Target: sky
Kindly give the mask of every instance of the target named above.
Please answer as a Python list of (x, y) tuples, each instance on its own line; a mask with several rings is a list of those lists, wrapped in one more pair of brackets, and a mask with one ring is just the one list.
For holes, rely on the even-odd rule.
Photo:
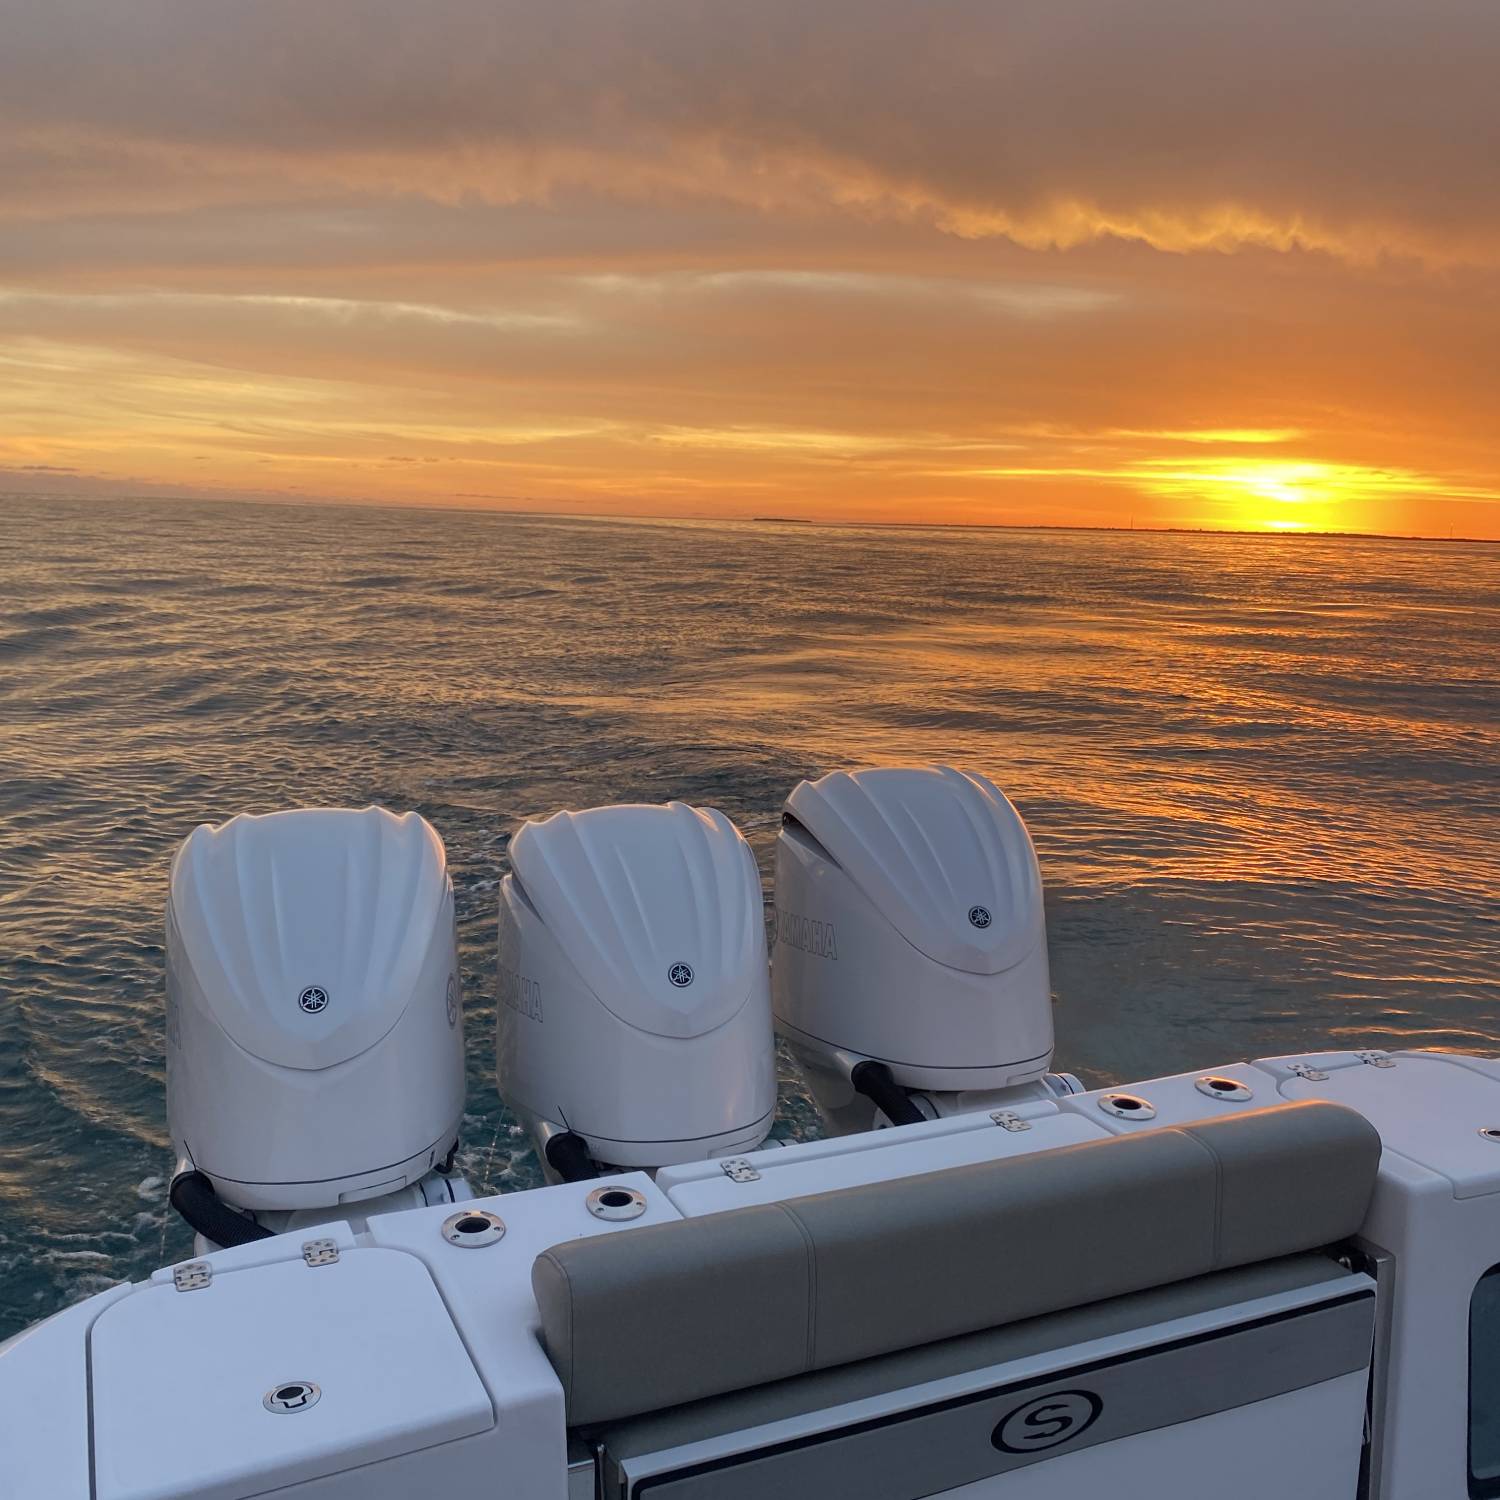
[(0, 0), (0, 492), (257, 496), (686, 516), (1363, 531), (1500, 538), (1500, 9), (1489, 0), (621, 0)]

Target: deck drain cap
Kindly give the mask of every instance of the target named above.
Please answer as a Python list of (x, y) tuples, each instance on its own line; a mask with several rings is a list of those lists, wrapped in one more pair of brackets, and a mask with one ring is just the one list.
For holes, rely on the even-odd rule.
[(441, 1225), (441, 1236), (452, 1245), (468, 1248), (481, 1248), (496, 1243), (505, 1235), (506, 1226), (499, 1217), (486, 1211), (470, 1208), (448, 1216)]
[(1238, 1080), (1217, 1075), (1207, 1075), (1196, 1080), (1195, 1086), (1199, 1092), (1208, 1097), (1228, 1101), (1243, 1101), (1253, 1097), (1253, 1089)]
[(637, 1218), (645, 1213), (647, 1205), (644, 1195), (632, 1188), (606, 1186), (595, 1189), (589, 1193), (585, 1201), (588, 1211), (596, 1217), (609, 1221), (623, 1221)]
[(292, 1413), (308, 1409), (319, 1401), (321, 1394), (320, 1387), (314, 1382), (302, 1380), (293, 1380), (281, 1384), (268, 1391), (262, 1400), (265, 1409), (274, 1413)]
[(1154, 1118), (1156, 1114), (1155, 1107), (1146, 1100), (1138, 1096), (1124, 1093), (1110, 1093), (1101, 1096), (1098, 1101), (1100, 1109), (1115, 1117), (1124, 1119), (1147, 1120)]

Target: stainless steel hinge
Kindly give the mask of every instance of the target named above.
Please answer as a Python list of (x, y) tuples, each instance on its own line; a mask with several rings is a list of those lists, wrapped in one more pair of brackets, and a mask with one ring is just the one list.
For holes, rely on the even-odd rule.
[(1291, 1072), (1296, 1076), (1311, 1081), (1327, 1081), (1329, 1076), (1327, 1072), (1302, 1062), (1294, 1062), (1289, 1065)]
[(203, 1260), (175, 1265), (172, 1274), (174, 1286), (178, 1292), (187, 1292), (208, 1287), (212, 1283), (213, 1271), (211, 1265)]
[(336, 1263), (339, 1261), (339, 1251), (336, 1241), (331, 1238), (319, 1238), (304, 1242), (301, 1248), (302, 1257), (308, 1266), (313, 1267)]
[(997, 1126), (1009, 1132), (1016, 1132), (1029, 1131), (1032, 1127), (1030, 1121), (1023, 1119), (1013, 1111), (1007, 1110), (997, 1110), (990, 1113), (990, 1117)]
[(761, 1173), (745, 1158), (736, 1157), (723, 1160), (721, 1164), (721, 1170), (732, 1181), (738, 1183), (747, 1183), (760, 1180)]
[(1397, 1065), (1396, 1060), (1383, 1051), (1375, 1050), (1357, 1052), (1358, 1060), (1363, 1064), (1381, 1068), (1392, 1068)]

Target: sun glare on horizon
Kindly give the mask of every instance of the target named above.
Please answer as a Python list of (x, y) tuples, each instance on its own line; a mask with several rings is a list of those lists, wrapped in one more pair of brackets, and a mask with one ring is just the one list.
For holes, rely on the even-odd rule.
[(1213, 524), (1227, 529), (1277, 531), (1349, 531), (1375, 529), (1368, 520), (1371, 502), (1390, 492), (1390, 477), (1354, 466), (1304, 460), (1241, 462), (1227, 459), (1222, 465), (1184, 470), (1164, 465), (1156, 479), (1144, 482), (1148, 493), (1200, 495), (1209, 506)]
[[(1196, 497), (1206, 505), (1208, 525), (1224, 529), (1278, 532), (1384, 532), (1391, 529), (1392, 507), (1453, 495), (1440, 479), (1413, 471), (1307, 459), (1259, 460), (1227, 458), (1207, 464), (1182, 466), (1169, 459), (1145, 463), (1132, 476), (1145, 493), (1168, 497)], [(1497, 492), (1471, 489), (1453, 497), (1465, 501), (1500, 499)]]

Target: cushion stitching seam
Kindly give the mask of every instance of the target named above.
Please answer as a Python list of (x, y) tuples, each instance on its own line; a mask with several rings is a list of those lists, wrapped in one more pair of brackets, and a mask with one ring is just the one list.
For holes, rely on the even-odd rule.
[(1223, 1238), (1222, 1228), (1223, 1222), (1224, 1178), (1222, 1158), (1212, 1144), (1191, 1131), (1185, 1129), (1178, 1132), (1185, 1138), (1191, 1140), (1207, 1153), (1214, 1166), (1214, 1210), (1212, 1256), (1212, 1267), (1216, 1270), (1221, 1267)]
[(816, 1356), (816, 1314), (817, 1266), (815, 1242), (803, 1219), (785, 1202), (777, 1204), (797, 1229), (803, 1241), (808, 1273), (807, 1308), (806, 1366), (809, 1371), (817, 1369)]

